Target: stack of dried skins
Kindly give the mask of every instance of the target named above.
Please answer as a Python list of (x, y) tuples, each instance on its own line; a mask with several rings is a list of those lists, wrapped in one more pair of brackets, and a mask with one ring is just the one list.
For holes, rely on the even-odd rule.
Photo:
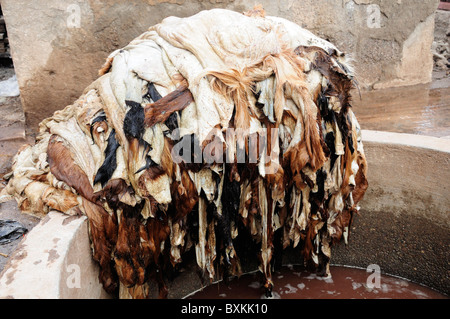
[(239, 246), (255, 247), (267, 295), (272, 289), (271, 273), (275, 254), (290, 246), (301, 248), (302, 260), (321, 275), (328, 276), (332, 245), (347, 239), (352, 219), (367, 188), (367, 167), (358, 123), (352, 111), (350, 91), (355, 81), (346, 56), (330, 43), (284, 19), (266, 16), (260, 7), (244, 14), (220, 9), (204, 11), (187, 18), (166, 18), (123, 48), (111, 54), (100, 72), (100, 77), (88, 87), (77, 101), (42, 122), (36, 144), (22, 148), (16, 156), (9, 183), (3, 192), (15, 197), (21, 210), (42, 216), (53, 209), (69, 215), (83, 214), (88, 217), (93, 256), (100, 266), (100, 280), (107, 291), (123, 298), (148, 298), (150, 285), (158, 284), (160, 297), (167, 297), (166, 274), (176, 269), (188, 251), (194, 252), (202, 277), (208, 279), (238, 274), (241, 270)]

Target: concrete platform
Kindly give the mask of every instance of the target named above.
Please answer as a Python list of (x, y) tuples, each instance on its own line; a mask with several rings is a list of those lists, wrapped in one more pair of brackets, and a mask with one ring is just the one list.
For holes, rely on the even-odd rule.
[(75, 299), (95, 299), (108, 297), (98, 280), (98, 267), (91, 258), (91, 254), (86, 217), (72, 217), (53, 211), (48, 214), (33, 230), (26, 235), (9, 260), (0, 278), (0, 298), (29, 299), (62, 299), (66, 298)]

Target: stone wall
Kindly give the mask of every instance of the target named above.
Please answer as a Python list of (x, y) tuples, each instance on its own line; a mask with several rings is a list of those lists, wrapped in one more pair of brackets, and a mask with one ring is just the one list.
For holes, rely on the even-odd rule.
[[(244, 0), (138, 0), (134, 1), (120, 0), (1, 0), (2, 7), (6, 22), (12, 54), (21, 91), (22, 102), (28, 125), (34, 129), (41, 120), (74, 101), (88, 84), (96, 78), (98, 70), (110, 52), (125, 45), (152, 25), (157, 23), (167, 16), (189, 16), (201, 10), (220, 7), (242, 12), (251, 8), (256, 1)], [(373, 89), (430, 82), (433, 63), (431, 49), (434, 27), (434, 14), (438, 5), (439, 0), (398, 0), (394, 1), (372, 0), (259, 0), (269, 15), (282, 16), (309, 29), (318, 35), (333, 42), (342, 50), (352, 55), (361, 87)]]
[(450, 3), (448, 3), (449, 7), (449, 10), (437, 10), (435, 17), (435, 37), (434, 42), (432, 48), (434, 59), (434, 67), (435, 71), (440, 72), (446, 73), (446, 76), (450, 75), (450, 9)]

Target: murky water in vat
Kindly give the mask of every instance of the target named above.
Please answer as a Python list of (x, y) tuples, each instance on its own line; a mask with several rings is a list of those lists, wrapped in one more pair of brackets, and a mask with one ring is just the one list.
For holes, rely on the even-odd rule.
[[(273, 274), (274, 289), (273, 294), (273, 299), (378, 299), (382, 298), (395, 299), (445, 299), (449, 297), (430, 289), (405, 280), (385, 275), (381, 275), (380, 287), (371, 289), (367, 287), (367, 279), (371, 274), (364, 270), (344, 267), (331, 267), (332, 279), (325, 279), (307, 272), (296, 266), (286, 266), (279, 272)], [(194, 294), (190, 295), (187, 299), (256, 299), (265, 298), (263, 288), (260, 282), (261, 277), (260, 273), (256, 272), (233, 279), (228, 285), (222, 282), (209, 286)]]

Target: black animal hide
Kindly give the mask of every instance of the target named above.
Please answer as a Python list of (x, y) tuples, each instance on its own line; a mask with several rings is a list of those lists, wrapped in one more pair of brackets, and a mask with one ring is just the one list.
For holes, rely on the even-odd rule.
[(120, 145), (115, 137), (116, 133), (114, 129), (113, 129), (108, 137), (107, 146), (105, 150), (105, 160), (102, 165), (99, 169), (95, 177), (94, 181), (94, 185), (100, 182), (103, 188), (111, 178), (113, 174), (117, 167), (116, 151)]

